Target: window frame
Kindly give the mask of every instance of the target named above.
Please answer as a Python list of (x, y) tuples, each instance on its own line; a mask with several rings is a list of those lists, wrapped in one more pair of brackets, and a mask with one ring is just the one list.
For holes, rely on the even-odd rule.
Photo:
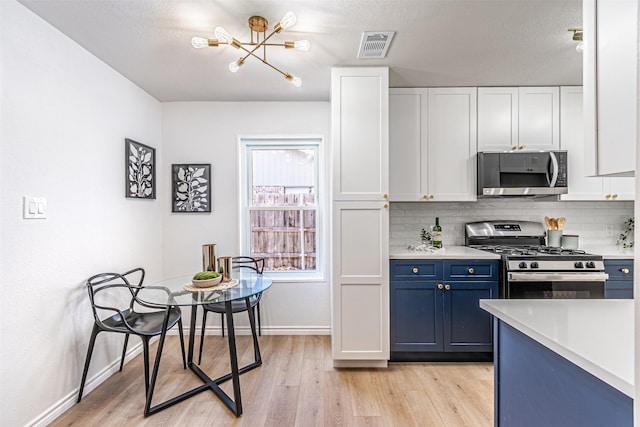
[[(301, 212), (305, 210), (314, 210), (316, 214), (316, 269), (309, 271), (300, 270), (266, 271), (274, 281), (283, 282), (320, 282), (325, 280), (326, 273), (325, 262), (326, 258), (325, 215), (327, 208), (325, 189), (326, 180), (324, 146), (324, 139), (320, 136), (312, 135), (308, 136), (239, 136), (239, 184), (240, 188), (239, 201), (240, 223), (239, 231), (240, 247), (240, 254), (249, 255), (251, 246), (250, 215), (251, 210), (279, 211), (288, 210)], [(252, 196), (253, 171), (250, 153), (255, 149), (271, 150), (282, 149), (314, 149), (316, 156), (315, 168), (316, 186), (316, 198), (314, 206), (286, 206), (280, 207), (251, 205)]]

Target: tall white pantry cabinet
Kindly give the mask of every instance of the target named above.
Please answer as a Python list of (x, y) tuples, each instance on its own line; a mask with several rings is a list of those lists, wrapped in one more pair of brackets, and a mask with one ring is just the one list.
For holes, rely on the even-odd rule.
[(389, 106), (388, 67), (346, 67), (332, 69), (331, 107), (332, 131), (332, 304), (332, 354), (335, 367), (386, 367), (389, 356), (389, 273), (388, 269), (389, 209), (388, 203), (389, 183)]

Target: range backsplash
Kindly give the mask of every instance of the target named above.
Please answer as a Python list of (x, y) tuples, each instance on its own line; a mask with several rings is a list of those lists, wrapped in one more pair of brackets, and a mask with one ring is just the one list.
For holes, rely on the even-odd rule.
[(634, 201), (622, 202), (615, 201), (605, 202), (559, 202), (494, 199), (475, 202), (440, 202), (390, 203), (390, 246), (406, 246), (420, 241), (419, 235), (421, 228), (428, 228), (435, 224), (435, 217), (439, 217), (443, 232), (443, 246), (464, 245), (464, 225), (469, 222), (488, 220), (497, 220), (510, 219), (538, 221), (544, 224), (544, 217), (565, 217), (567, 222), (564, 228), (564, 234), (579, 234), (580, 247), (601, 246), (615, 246), (618, 237), (624, 228), (624, 222), (630, 217), (634, 216)]

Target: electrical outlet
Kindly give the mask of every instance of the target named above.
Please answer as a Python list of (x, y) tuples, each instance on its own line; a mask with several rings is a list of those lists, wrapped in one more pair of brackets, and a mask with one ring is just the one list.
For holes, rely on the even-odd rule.
[(610, 224), (607, 224), (605, 227), (605, 237), (613, 237), (614, 235), (614, 225)]

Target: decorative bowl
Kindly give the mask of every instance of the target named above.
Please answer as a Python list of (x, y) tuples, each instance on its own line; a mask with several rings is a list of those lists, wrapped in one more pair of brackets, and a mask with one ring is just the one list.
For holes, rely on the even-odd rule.
[(221, 282), (222, 278), (222, 275), (219, 276), (215, 278), (203, 280), (198, 280), (192, 279), (192, 282), (195, 287), (202, 288), (207, 288), (212, 287), (217, 285)]

